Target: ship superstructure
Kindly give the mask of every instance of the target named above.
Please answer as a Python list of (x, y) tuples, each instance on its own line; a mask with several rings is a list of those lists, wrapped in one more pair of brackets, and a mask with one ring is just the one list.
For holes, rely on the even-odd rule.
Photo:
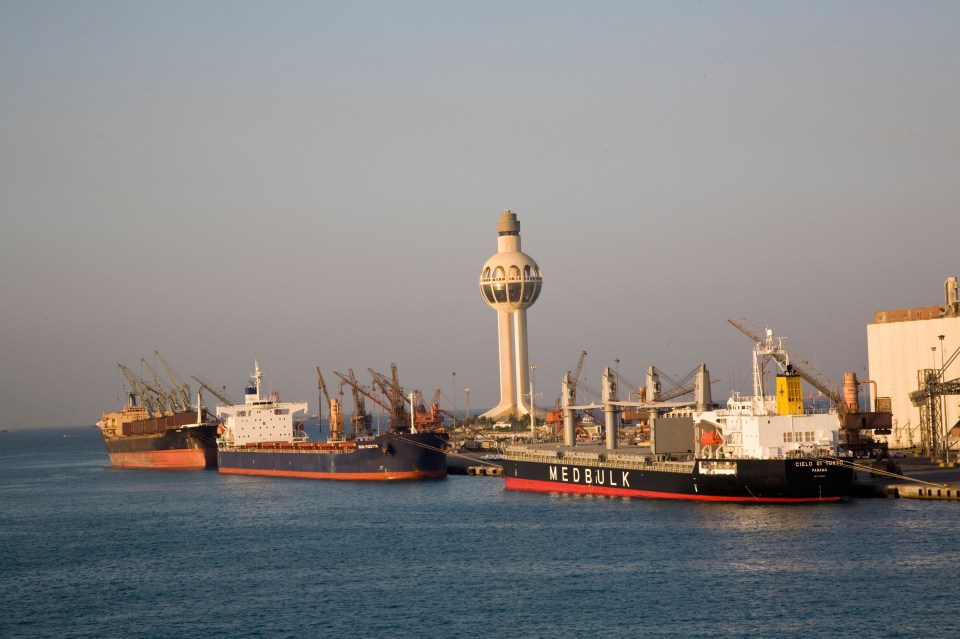
[(281, 403), (278, 391), (272, 391), (268, 397), (264, 397), (262, 385), (263, 374), (259, 367), (259, 363), (255, 360), (254, 372), (245, 388), (244, 404), (217, 407), (217, 417), (222, 423), (221, 444), (230, 447), (269, 442), (274, 443), (291, 443), (306, 440), (302, 419), (308, 409), (307, 402)]

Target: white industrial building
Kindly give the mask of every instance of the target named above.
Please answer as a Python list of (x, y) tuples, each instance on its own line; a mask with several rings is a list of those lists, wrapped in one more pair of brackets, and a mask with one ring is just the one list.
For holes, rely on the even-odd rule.
[[(918, 390), (921, 384), (920, 371), (931, 369), (938, 372), (960, 346), (960, 307), (957, 277), (949, 277), (944, 284), (944, 304), (939, 306), (882, 311), (875, 312), (873, 322), (867, 325), (868, 362), (870, 379), (876, 383), (875, 389), (870, 389), (877, 396), (890, 398), (893, 417), (893, 428), (888, 440), (890, 448), (906, 448), (921, 445), (923, 436), (921, 429), (921, 410), (911, 402), (910, 393)], [(947, 435), (960, 419), (960, 395), (944, 395), (941, 400), (942, 421), (941, 432), (935, 439), (942, 442), (947, 436), (952, 450), (958, 449), (955, 435)], [(960, 358), (943, 369), (941, 381), (950, 381), (960, 378)]]

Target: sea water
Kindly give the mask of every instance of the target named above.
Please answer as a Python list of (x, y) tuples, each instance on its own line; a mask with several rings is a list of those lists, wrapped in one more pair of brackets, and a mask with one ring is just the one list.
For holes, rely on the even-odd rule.
[(960, 530), (960, 503), (857, 498), (840, 504), (790, 506), (709, 504), (505, 492), (500, 477), (462, 477), (391, 484), (225, 476), (213, 471), (112, 470), (98, 430), (89, 428), (14, 430), (0, 435), (0, 637), (664, 637), (960, 637)]

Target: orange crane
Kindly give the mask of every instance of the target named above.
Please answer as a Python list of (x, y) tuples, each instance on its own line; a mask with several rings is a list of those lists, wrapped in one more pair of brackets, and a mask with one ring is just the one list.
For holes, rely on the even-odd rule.
[[(330, 430), (330, 440), (338, 440), (342, 435), (344, 418), (341, 409), (340, 400), (336, 399), (330, 397), (320, 368), (318, 365), (316, 369), (318, 380), (318, 390), (323, 394), (319, 399), (322, 407), (324, 399), (325, 399), (330, 412), (329, 424)], [(322, 409), (319, 414), (322, 421)]]

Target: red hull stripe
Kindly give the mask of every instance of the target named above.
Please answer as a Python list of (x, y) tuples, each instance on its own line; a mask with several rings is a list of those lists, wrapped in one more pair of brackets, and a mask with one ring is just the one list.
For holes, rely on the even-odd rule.
[(219, 471), (224, 474), (230, 474), (256, 476), (287, 477), (328, 480), (352, 480), (375, 481), (403, 480), (437, 478), (446, 476), (446, 470), (426, 471), (361, 472), (334, 473), (316, 472), (289, 471), (228, 468), (220, 467)]
[(531, 491), (536, 492), (590, 494), (658, 499), (668, 499), (706, 502), (793, 503), (831, 502), (840, 500), (840, 496), (821, 498), (817, 497), (801, 498), (766, 497), (738, 496), (726, 496), (670, 493), (613, 487), (562, 483), (512, 478), (507, 477), (505, 481), (505, 488), (509, 490)]
[(113, 467), (126, 468), (186, 469), (204, 468), (208, 465), (204, 449), (180, 449), (156, 451), (128, 452), (120, 452), (108, 453)]

